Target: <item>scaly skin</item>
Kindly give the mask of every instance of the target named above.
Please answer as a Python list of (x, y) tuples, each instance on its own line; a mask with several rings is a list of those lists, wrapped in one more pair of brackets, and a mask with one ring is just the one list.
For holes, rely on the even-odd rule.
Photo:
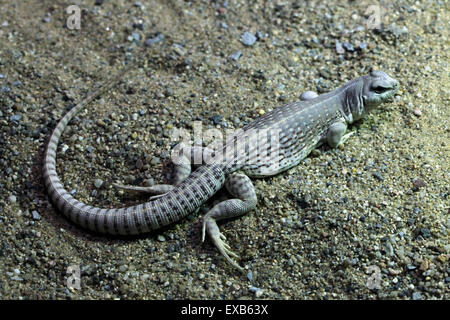
[[(58, 123), (51, 136), (45, 153), (44, 168), (44, 178), (51, 200), (66, 217), (82, 227), (98, 233), (117, 235), (130, 235), (146, 233), (177, 221), (195, 211), (224, 185), (234, 198), (222, 202), (214, 206), (203, 218), (203, 240), (207, 232), (218, 249), (231, 264), (242, 271), (244, 269), (231, 258), (236, 256), (224, 241), (225, 237), (221, 234), (216, 221), (241, 215), (255, 208), (257, 203), (257, 198), (250, 177), (265, 177), (275, 175), (296, 165), (320, 144), (326, 142), (333, 148), (344, 142), (351, 134), (346, 134), (347, 125), (362, 118), (367, 112), (389, 99), (397, 92), (399, 85), (397, 81), (381, 71), (374, 71), (367, 75), (355, 78), (332, 92), (318, 96), (313, 93), (302, 95), (301, 101), (287, 104), (268, 113), (245, 126), (220, 148), (213, 150), (196, 147), (185, 147), (175, 164), (175, 185), (159, 185), (148, 188), (116, 185), (127, 190), (157, 194), (147, 202), (133, 206), (112, 209), (94, 207), (76, 200), (64, 188), (56, 172), (56, 150), (61, 134), (75, 114), (102, 92), (108, 89), (117, 82), (118, 77), (88, 97), (66, 114)], [(206, 161), (192, 173), (190, 163), (200, 153)]]

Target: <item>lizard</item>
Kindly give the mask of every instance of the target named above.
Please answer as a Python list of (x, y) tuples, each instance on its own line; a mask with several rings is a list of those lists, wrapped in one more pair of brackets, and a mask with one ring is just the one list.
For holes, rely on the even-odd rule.
[[(300, 97), (300, 100), (278, 107), (250, 122), (225, 142), (222, 148), (214, 149), (198, 146), (184, 146), (179, 150), (178, 157), (174, 157), (173, 184), (162, 184), (146, 187), (114, 185), (125, 190), (155, 194), (146, 203), (119, 208), (100, 208), (76, 200), (64, 187), (56, 171), (56, 152), (58, 143), (65, 128), (76, 113), (102, 93), (111, 88), (121, 77), (117, 77), (87, 97), (65, 114), (58, 122), (51, 135), (44, 154), (43, 177), (51, 201), (68, 219), (81, 227), (97, 233), (112, 235), (129, 235), (144, 234), (176, 222), (197, 210), (220, 189), (225, 187), (232, 197), (213, 206), (202, 219), (202, 242), (206, 232), (215, 246), (228, 262), (241, 271), (245, 270), (236, 261), (239, 257), (230, 247), (217, 225), (217, 221), (242, 215), (255, 209), (257, 202), (257, 196), (251, 179), (272, 176), (296, 166), (302, 160), (315, 148), (325, 143), (334, 148), (345, 142), (354, 132), (347, 133), (347, 126), (363, 118), (367, 113), (383, 103), (390, 100), (398, 90), (399, 82), (382, 71), (374, 70), (366, 74), (349, 81), (333, 91), (319, 95), (314, 92), (308, 92)], [(191, 166), (194, 158), (200, 156), (203, 162), (192, 172)]]

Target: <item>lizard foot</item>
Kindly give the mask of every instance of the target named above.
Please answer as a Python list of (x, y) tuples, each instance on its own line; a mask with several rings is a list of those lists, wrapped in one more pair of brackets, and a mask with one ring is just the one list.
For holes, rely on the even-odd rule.
[(351, 132), (346, 133), (348, 134), (343, 135), (337, 146), (337, 147), (341, 147), (354, 133), (355, 135), (355, 131), (351, 131)]
[(210, 217), (205, 217), (203, 222), (202, 237), (202, 243), (205, 239), (205, 233), (207, 230), (214, 244), (222, 255), (223, 255), (228, 262), (240, 271), (243, 272), (244, 270), (236, 261), (231, 258), (239, 258), (239, 256), (231, 250), (230, 246), (225, 242), (226, 238), (220, 231), (215, 220)]
[(243, 273), (244, 269), (232, 258), (238, 258), (238, 255), (231, 251), (230, 247), (225, 241), (225, 237), (220, 231), (216, 222), (218, 220), (235, 217), (243, 214), (255, 208), (257, 200), (253, 185), (249, 177), (242, 173), (233, 173), (226, 178), (225, 185), (230, 194), (237, 198), (223, 201), (217, 204), (203, 217), (202, 241), (204, 241), (206, 231), (208, 232), (214, 244), (219, 250), (221, 254), (225, 257), (228, 262)]
[(161, 197), (173, 189), (175, 187), (172, 185), (164, 184), (149, 186), (151, 187), (142, 187), (138, 186), (122, 185), (117, 183), (113, 183), (113, 186), (119, 189), (120, 189), (124, 190), (128, 192), (137, 193), (154, 194), (154, 196), (150, 197), (149, 200), (154, 200), (160, 197)]

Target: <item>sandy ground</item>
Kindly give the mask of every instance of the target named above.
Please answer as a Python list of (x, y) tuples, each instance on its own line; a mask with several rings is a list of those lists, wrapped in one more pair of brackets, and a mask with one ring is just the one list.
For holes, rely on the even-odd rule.
[[(374, 1), (294, 1), (90, 1), (78, 1), (81, 12), (80, 30), (67, 29), (66, 1), (0, 1), (0, 299), (183, 299), (449, 299), (449, 138), (448, 1), (395, 1), (395, 5)], [(385, 105), (351, 128), (356, 132), (343, 148), (332, 150), (323, 146), (296, 167), (275, 177), (254, 181), (259, 199), (257, 209), (242, 217), (220, 224), (247, 275), (241, 275), (228, 265), (209, 241), (201, 244), (201, 217), (213, 203), (214, 199), (197, 213), (166, 229), (136, 238), (109, 238), (85, 232), (65, 219), (49, 202), (43, 185), (41, 163), (45, 141), (59, 118), (92, 89), (99, 86), (131, 59), (137, 58), (138, 64), (115, 88), (80, 112), (63, 135), (58, 150), (58, 172), (66, 187), (76, 198), (90, 204), (107, 207), (135, 203), (146, 199), (131, 199), (111, 188), (114, 181), (142, 185), (163, 181), (167, 178), (169, 154), (174, 142), (169, 138), (174, 127), (192, 130), (193, 121), (201, 121), (205, 129), (237, 128), (283, 103), (297, 100), (304, 90), (327, 92), (374, 67), (383, 70), (400, 81), (401, 89), (391, 104)], [(81, 289), (67, 288), (69, 266), (80, 271)], [(241, 36), (246, 32), (256, 35), (256, 42), (245, 45)], [(147, 40), (145, 53), (139, 50)], [(93, 184), (100, 178), (100, 188)], [(380, 21), (379, 30), (372, 27)]]

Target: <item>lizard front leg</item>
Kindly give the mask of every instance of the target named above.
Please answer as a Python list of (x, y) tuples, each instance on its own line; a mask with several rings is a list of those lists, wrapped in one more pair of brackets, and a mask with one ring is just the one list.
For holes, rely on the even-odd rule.
[(226, 200), (217, 204), (203, 217), (202, 242), (205, 238), (205, 231), (207, 231), (214, 244), (229, 263), (241, 271), (245, 270), (235, 262), (231, 257), (238, 258), (238, 255), (231, 251), (229, 245), (225, 242), (226, 238), (220, 231), (216, 221), (242, 215), (256, 207), (257, 199), (254, 187), (249, 177), (241, 173), (234, 173), (227, 177), (225, 184), (226, 188), (235, 199)]
[(354, 134), (354, 131), (345, 134), (347, 130), (347, 124), (343, 121), (338, 121), (334, 123), (329, 127), (329, 128), (326, 135), (326, 140), (329, 146), (333, 148), (335, 148), (344, 143), (348, 138)]

